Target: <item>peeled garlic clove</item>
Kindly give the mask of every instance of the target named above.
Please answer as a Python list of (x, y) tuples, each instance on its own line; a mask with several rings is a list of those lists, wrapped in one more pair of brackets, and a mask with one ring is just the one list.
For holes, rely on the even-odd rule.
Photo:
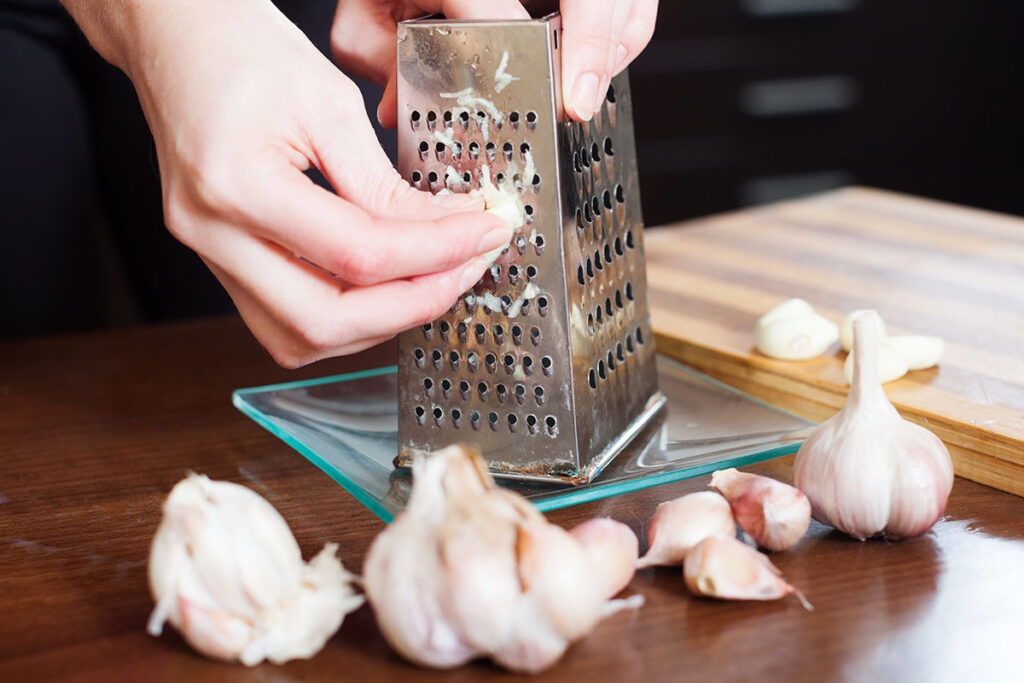
[(880, 315), (874, 309), (857, 309), (849, 313), (843, 320), (840, 326), (840, 342), (844, 351), (849, 352), (853, 347), (853, 334), (852, 330), (853, 320), (861, 314), (867, 314), (872, 316), (876, 319), (879, 331), (879, 338), (884, 339), (887, 337), (884, 322)]
[(722, 494), (730, 504), (736, 522), (758, 545), (773, 551), (784, 551), (796, 544), (805, 534), (809, 526), (811, 511), (809, 500), (800, 490), (771, 478), (738, 471), (734, 468), (714, 471), (710, 485)]
[[(535, 672), (554, 664), (574, 640), (586, 635), (605, 614), (610, 578), (594, 560), (603, 552), (596, 541), (586, 545), (570, 533), (550, 523), (521, 496), (496, 487), (480, 455), (460, 444), (414, 459), (414, 484), (407, 508), (373, 541), (364, 566), (364, 586), (382, 632), (394, 649), (413, 662), (436, 668), (451, 668), (483, 655), (514, 671)], [(588, 540), (594, 537), (593, 529), (581, 534)], [(610, 545), (622, 546), (620, 539)]]
[(609, 598), (617, 594), (629, 584), (634, 574), (639, 553), (637, 537), (626, 524), (607, 518), (596, 518), (583, 523), (569, 531), (589, 555), (598, 572), (598, 577), (605, 586), (604, 595)]
[(202, 475), (191, 474), (173, 488), (165, 503), (163, 518), (152, 543), (149, 565), (149, 583), (156, 605), (148, 623), (149, 633), (159, 635), (166, 620), (176, 627), (193, 647), (211, 657), (254, 665), (266, 659), (276, 663), (313, 656), (339, 627), (344, 616), (363, 602), (351, 589), (352, 578), (334, 555), (337, 546), (330, 544), (308, 565), (303, 564), (298, 546), (284, 520), (270, 504), (248, 488), (228, 482), (215, 482)]
[(941, 359), (944, 353), (944, 341), (939, 337), (920, 335), (907, 335), (903, 336), (888, 337), (887, 341), (894, 351), (904, 359), (909, 370), (920, 370), (935, 366)]
[(805, 360), (821, 355), (838, 338), (839, 332), (835, 324), (814, 311), (807, 302), (801, 299), (792, 299), (777, 306), (762, 316), (756, 324), (754, 334), (756, 348), (763, 354), (774, 358), (786, 360)]
[(705, 539), (695, 546), (684, 561), (684, 577), (687, 588), (694, 594), (729, 600), (775, 600), (794, 593), (795, 589), (781, 577), (781, 573), (769, 559), (755, 549), (732, 537), (713, 536)]
[(677, 565), (681, 563), (689, 550), (705, 538), (714, 535), (735, 536), (735, 522), (728, 502), (718, 493), (703, 491), (686, 495), (671, 501), (661, 503), (657, 508), (648, 529), (649, 548), (647, 553), (637, 561), (636, 568), (642, 568), (660, 565)]
[(853, 380), (847, 400), (840, 412), (815, 429), (797, 452), (794, 474), (795, 483), (810, 499), (814, 517), (860, 540), (879, 534), (894, 539), (920, 535), (933, 525), (943, 513), (953, 480), (952, 462), (944, 444), (928, 430), (903, 420), (887, 398), (878, 379), (879, 332), (876, 320), (870, 316), (860, 316), (854, 321)]
[[(903, 377), (909, 369), (904, 356), (892, 345), (888, 339), (883, 339), (878, 342), (876, 351), (878, 380), (883, 384)], [(844, 373), (848, 383), (852, 385), (854, 371), (856, 350), (851, 350), (844, 363)]]

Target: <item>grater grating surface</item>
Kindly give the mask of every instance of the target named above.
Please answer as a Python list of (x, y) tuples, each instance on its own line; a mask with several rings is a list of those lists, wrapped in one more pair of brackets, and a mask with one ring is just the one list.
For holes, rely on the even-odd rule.
[(414, 185), (423, 190), (464, 192), (489, 182), (519, 194), (528, 220), (480, 282), (439, 319), (399, 336), (399, 438), (402, 452), (395, 462), (407, 465), (411, 452), (435, 450), (457, 440), (476, 443), (496, 476), (579, 484), (589, 482), (656, 413), (665, 400), (657, 390), (654, 347), (648, 309), (638, 182), (628, 79), (624, 72), (613, 80), (602, 108), (589, 123), (565, 122), (560, 97), (559, 15), (536, 20), (497, 22), (410, 21), (400, 24), (398, 43), (399, 171)]

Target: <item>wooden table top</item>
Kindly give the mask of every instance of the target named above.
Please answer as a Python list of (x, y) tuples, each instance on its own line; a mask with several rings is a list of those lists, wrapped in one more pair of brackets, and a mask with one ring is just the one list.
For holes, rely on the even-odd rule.
[[(338, 633), (314, 659), (252, 669), (209, 661), (190, 651), (170, 628), (160, 639), (145, 634), (145, 622), (152, 606), (146, 583), (146, 558), (165, 494), (189, 469), (250, 486), (276, 506), (290, 524), (307, 559), (327, 541), (337, 541), (346, 566), (358, 572), (370, 542), (384, 525), (313, 465), (230, 406), (232, 389), (391, 364), (393, 346), (291, 372), (275, 367), (236, 318), (230, 318), (0, 345), (0, 680), (371, 680), (474, 680), (512, 677), (482, 661), (446, 674), (418, 669), (397, 657), (382, 640), (368, 606), (349, 616)], [(914, 680), (1009, 680), (1019, 675), (1024, 636), (1024, 500), (958, 477), (945, 518), (926, 536), (899, 543), (853, 541), (814, 523), (807, 537), (793, 550), (772, 557), (790, 581), (803, 590), (816, 609), (806, 613), (794, 599), (771, 603), (722, 603), (688, 596), (678, 569), (640, 571), (627, 591), (647, 597), (644, 608), (610, 617), (541, 678), (545, 680)], [(563, 527), (603, 514), (627, 522), (642, 537), (657, 502), (706, 487), (707, 476), (549, 513)], [(749, 468), (787, 481), (791, 475), (791, 457)]]

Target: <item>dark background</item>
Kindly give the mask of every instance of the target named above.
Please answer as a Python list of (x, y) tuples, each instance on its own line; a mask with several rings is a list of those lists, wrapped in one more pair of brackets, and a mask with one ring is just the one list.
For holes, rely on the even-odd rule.
[[(857, 183), (1016, 214), (1024, 214), (1021, 119), (1022, 52), (1019, 47), (1024, 5), (1012, 0), (662, 0), (653, 42), (630, 68), (644, 219), (652, 226)], [(128, 79), (93, 53), (55, 0), (0, 0), (0, 295), (0, 338), (132, 324), (231, 311), (230, 300), (195, 255), (177, 243), (162, 226), (158, 171), (151, 141)], [(325, 53), (336, 0), (277, 0), (277, 4)], [(372, 120), (380, 89), (362, 83)], [(394, 132), (378, 131), (385, 147), (394, 151)]]

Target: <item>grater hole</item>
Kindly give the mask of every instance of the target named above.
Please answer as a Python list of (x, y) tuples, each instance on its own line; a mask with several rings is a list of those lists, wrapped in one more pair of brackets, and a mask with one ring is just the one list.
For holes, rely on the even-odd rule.
[(422, 179), (422, 174), (418, 169), (411, 174), (412, 183), (415, 184), (420, 183)]
[[(526, 269), (526, 274), (527, 278), (531, 280), (537, 277), (538, 272), (536, 266), (530, 264)], [(540, 239), (538, 236), (538, 240)]]
[(616, 103), (616, 96), (614, 86), (610, 84), (607, 92), (606, 97), (607, 101), (611, 103)]
[(494, 372), (496, 365), (496, 356), (492, 353), (488, 353), (485, 357), (485, 363), (486, 369), (490, 372)]
[(588, 383), (592, 390), (597, 388), (596, 374), (594, 369), (590, 369), (588, 373)]
[(442, 115), (442, 119), (446, 127), (450, 127), (452, 120), (452, 112), (449, 110), (445, 110)]
[(543, 387), (537, 384), (534, 389), (534, 393), (535, 397), (539, 403), (543, 403), (545, 396), (545, 391)]
[(603, 250), (604, 258), (607, 264), (611, 265), (613, 260), (611, 248), (610, 244), (605, 243)]
[(418, 361), (422, 361), (425, 357), (423, 349), (419, 348), (415, 348), (413, 353), (414, 359)]
[[(527, 204), (524, 207), (524, 212), (526, 216), (526, 223), (533, 223), (534, 211), (534, 206)], [(542, 238), (538, 237), (538, 241), (534, 244), (539, 247), (542, 247)]]
[(536, 112), (531, 110), (526, 114), (525, 118), (527, 125), (531, 130), (535, 127), (537, 120), (537, 116)]
[(517, 250), (521, 255), (525, 250), (527, 242), (526, 238), (521, 234), (516, 236), (514, 242)]
[(476, 353), (471, 351), (466, 354), (466, 361), (468, 366), (471, 371), (475, 371), (478, 367), (478, 357)]
[(632, 301), (634, 300), (633, 290), (630, 282), (627, 282), (625, 286), (625, 295), (627, 300)]
[(514, 367), (515, 363), (515, 359), (514, 355), (510, 354), (506, 354), (503, 359), (504, 366), (510, 370)]
[(461, 410), (457, 408), (452, 409), (450, 414), (452, 419), (453, 423), (457, 424), (461, 420), (462, 416)]
[(511, 334), (513, 339), (516, 344), (520, 344), (522, 341), (522, 330), (521, 326), (517, 325), (513, 325), (511, 329)]
[(436, 363), (437, 363), (441, 360), (442, 356), (441, 352), (436, 349), (432, 351), (431, 356), (432, 360)]
[(634, 241), (633, 234), (631, 230), (627, 230), (625, 238), (625, 243), (627, 247), (631, 249), (635, 247)]
[(644, 341), (642, 329), (638, 326), (635, 331), (635, 335), (636, 337), (637, 343), (641, 345), (645, 343)]
[(498, 264), (493, 264), (490, 268), (490, 272), (493, 282), (498, 283), (501, 278), (502, 267)]
[(625, 199), (624, 198), (624, 191), (621, 184), (617, 184), (614, 190), (614, 194), (617, 202), (624, 203)]
[(611, 351), (608, 351), (607, 356), (607, 364), (610, 372), (614, 372), (616, 368), (615, 360)]
[(439, 323), (439, 328), (443, 336), (447, 336), (450, 332), (450, 326), (448, 322), (444, 321)]
[(623, 351), (623, 346), (621, 342), (616, 344), (616, 356), (619, 362), (624, 362), (625, 358), (625, 355)]
[(510, 429), (514, 431), (516, 429), (518, 422), (518, 418), (513, 412), (507, 415), (507, 419)]
[(460, 359), (460, 354), (456, 351), (450, 351), (448, 357), (451, 365), (453, 369), (457, 370), (459, 365)]
[(438, 179), (438, 175), (435, 171), (431, 171), (428, 175), (428, 183), (432, 184), (436, 183)]
[(423, 423), (425, 416), (425, 409), (421, 406), (415, 406), (414, 410), (414, 414), (417, 422), (421, 424)]
[(513, 128), (517, 128), (520, 121), (520, 115), (518, 111), (513, 111), (509, 113), (508, 119)]
[(594, 215), (597, 216), (601, 214), (601, 207), (600, 200), (596, 196), (592, 198), (591, 203)]
[(459, 384), (459, 390), (461, 394), (468, 394), (470, 390), (470, 383), (465, 380), (461, 380)]
[(595, 142), (591, 145), (590, 154), (592, 161), (596, 163), (600, 161), (600, 149), (597, 143)]
[(573, 154), (573, 164), (574, 170), (578, 173), (582, 173), (582, 167), (579, 152), (575, 151)]
[(614, 295), (616, 308), (620, 309), (623, 308), (623, 300), (621, 290), (616, 290)]
[(503, 154), (505, 155), (506, 159), (510, 159), (514, 151), (514, 145), (510, 141), (506, 141), (502, 147)]
[(465, 171), (462, 176), (464, 183), (468, 184), (472, 181), (472, 177), (470, 172), (469, 171)]
[(582, 265), (579, 265), (577, 273), (577, 278), (580, 285), (585, 285), (586, 283), (584, 269)]
[(493, 327), (493, 332), (494, 338), (497, 343), (501, 343), (503, 339), (504, 335), (504, 328), (499, 323)]
[(604, 152), (606, 156), (613, 156), (614, 154), (613, 144), (610, 137), (606, 137), (604, 141), (603, 146)]
[(475, 410), (469, 414), (470, 422), (475, 426), (479, 424), (480, 418), (480, 413)]
[(417, 110), (413, 110), (410, 115), (410, 120), (412, 128), (417, 128), (421, 121), (421, 113)]
[(509, 295), (505, 295), (501, 297), (502, 309), (505, 310), (511, 305), (512, 301), (511, 297)]
[(517, 384), (514, 389), (514, 391), (517, 397), (525, 397), (526, 391), (525, 385), (521, 384)]
[(536, 429), (538, 422), (536, 416), (532, 414), (528, 414), (525, 419), (528, 428), (530, 429), (531, 433), (536, 431)]
[(469, 152), (472, 159), (477, 159), (479, 155), (479, 151), (480, 147), (478, 143), (474, 141), (469, 144)]
[(532, 356), (525, 354), (522, 360), (522, 365), (524, 370), (526, 374), (532, 374), (534, 361)]
[(586, 273), (589, 278), (594, 278), (594, 273), (592, 261), (589, 256), (586, 261)]
[(435, 420), (440, 420), (443, 416), (443, 410), (439, 407), (435, 407), (432, 412), (433, 416), (434, 416)]
[(477, 323), (474, 328), (474, 332), (477, 340), (480, 343), (484, 343), (486, 336), (486, 329), (483, 324)]
[(456, 331), (458, 336), (461, 340), (465, 340), (467, 336), (468, 327), (465, 322), (459, 322), (456, 328)]
[(598, 271), (603, 270), (603, 263), (601, 257), (600, 251), (595, 251), (593, 255), (593, 259), (594, 265)]
[(507, 397), (508, 393), (506, 385), (500, 383), (495, 386), (495, 393), (497, 398), (500, 403), (504, 403)]
[(618, 256), (622, 256), (624, 253), (622, 242), (620, 237), (616, 237), (614, 241), (614, 251)]
[(603, 308), (599, 304), (595, 310), (594, 316), (597, 323), (599, 325), (603, 323)]
[(433, 389), (433, 380), (429, 378), (424, 378), (423, 383), (424, 388), (429, 394)]
[(589, 155), (585, 150), (581, 150), (580, 155), (580, 162), (584, 168), (590, 168), (591, 163)]
[(589, 203), (583, 203), (583, 212), (586, 222), (589, 223), (593, 222), (593, 214)]
[(446, 149), (446, 145), (442, 142), (437, 142), (435, 145), (435, 152), (439, 159), (443, 157), (445, 153)]
[(462, 145), (459, 141), (454, 141), (452, 148), (453, 152), (453, 157), (456, 159), (461, 159), (462, 149)]
[(477, 390), (482, 400), (485, 400), (486, 396), (488, 392), (488, 385), (482, 381), (477, 384)]
[(538, 174), (534, 174), (534, 175), (531, 181), (532, 186), (535, 191), (539, 191), (541, 183), (541, 179)]
[(613, 310), (611, 298), (606, 298), (604, 305), (607, 317), (611, 318), (614, 315)]
[(532, 341), (535, 345), (539, 343), (541, 339), (542, 335), (541, 331), (539, 327), (534, 326), (530, 330), (530, 337)]
[(602, 198), (604, 206), (609, 210), (613, 208), (613, 204), (611, 195), (610, 191), (606, 190), (603, 193)]
[(470, 118), (468, 112), (464, 111), (459, 114), (460, 121), (465, 129), (468, 125)]
[(549, 434), (553, 436), (557, 434), (557, 419), (553, 416), (547, 416), (545, 420), (546, 427)]
[(426, 339), (430, 339), (432, 335), (433, 325), (432, 323), (427, 323), (421, 326)]
[(494, 160), (496, 153), (496, 146), (494, 142), (487, 142), (485, 148), (488, 159), (492, 161)]
[(519, 267), (520, 266), (513, 264), (508, 267), (508, 274), (510, 282), (514, 283), (518, 280), (519, 274)]
[(436, 123), (437, 117), (437, 112), (431, 109), (427, 114), (427, 118), (428, 124)]
[[(520, 150), (522, 155), (526, 155), (530, 153), (531, 149), (531, 145), (529, 143), (524, 141), (520, 146)], [(512, 143), (506, 143), (510, 145)]]
[(598, 363), (598, 375), (602, 381), (607, 379), (607, 375), (604, 360), (600, 360)]
[(633, 341), (632, 338), (632, 334), (627, 334), (626, 341), (626, 349), (628, 353), (632, 354), (634, 351)]
[(492, 427), (496, 426), (499, 418), (497, 413), (493, 412), (488, 412), (488, 421)]
[(545, 375), (551, 375), (553, 368), (553, 359), (549, 356), (544, 356), (541, 360), (541, 366), (543, 371)]
[(596, 331), (594, 323), (594, 314), (590, 313), (587, 318), (587, 325), (589, 333), (592, 335), (596, 334)]
[(505, 177), (504, 173), (498, 173), (495, 177), (495, 185), (496, 183), (499, 187), (500, 186), (504, 183)]
[(540, 315), (545, 316), (547, 312), (549, 301), (546, 296), (542, 296), (537, 299), (538, 308)]
[(424, 140), (419, 143), (419, 150), (421, 154), (426, 154), (429, 150), (429, 146), (428, 142)]

